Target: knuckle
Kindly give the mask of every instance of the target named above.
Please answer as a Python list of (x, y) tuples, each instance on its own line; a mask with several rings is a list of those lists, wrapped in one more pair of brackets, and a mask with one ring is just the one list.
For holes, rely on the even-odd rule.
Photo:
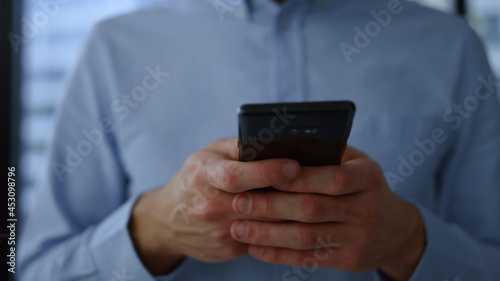
[(192, 154), (187, 158), (186, 163), (195, 163), (201, 161), (203, 157), (204, 153), (203, 151), (197, 151)]
[(271, 175), (268, 170), (269, 169), (260, 169), (258, 172), (260, 179), (261, 182), (264, 188), (266, 186), (271, 186), (274, 184), (273, 179)]
[(215, 220), (220, 219), (220, 213), (217, 207), (213, 203), (200, 201), (202, 202), (195, 205), (195, 207), (198, 211), (198, 216), (201, 220), (210, 222)]
[(236, 176), (239, 172), (239, 165), (236, 164), (238, 163), (233, 162), (226, 165), (216, 173), (215, 178), (216, 176), (216, 181), (221, 185), (219, 186), (225, 189), (231, 190), (238, 187), (238, 181)]
[(301, 200), (300, 204), (301, 208), (301, 220), (307, 222), (315, 222), (319, 220), (325, 216), (327, 212), (327, 211), (326, 207), (322, 204), (318, 198), (311, 196), (304, 196)]
[(203, 188), (198, 189), (203, 194), (205, 198), (209, 199), (213, 199), (217, 197), (221, 192), (220, 190), (211, 186), (206, 184), (203, 178), (202, 180)]
[(334, 186), (335, 190), (337, 190), (341, 192), (346, 189), (352, 184), (352, 180), (350, 176), (344, 169), (340, 168), (338, 171), (332, 174), (332, 182)]
[(380, 208), (371, 204), (367, 204), (360, 208), (359, 213), (358, 215), (363, 224), (368, 224), (370, 225), (375, 224), (379, 221), (380, 221), (382, 215), (381, 212)]
[(221, 229), (215, 229), (210, 232), (209, 235), (211, 239), (220, 242), (224, 242), (228, 240), (231, 236), (229, 232), (225, 230)]
[(214, 146), (218, 146), (224, 144), (226, 140), (227, 139), (215, 139), (217, 140), (213, 141), (211, 145), (210, 146), (210, 147)]
[(190, 155), (187, 159), (185, 163), (188, 165), (195, 166), (197, 167), (201, 165), (203, 166), (206, 163), (212, 158), (213, 154), (212, 152), (205, 150), (199, 150)]
[(276, 216), (275, 196), (273, 196), (272, 192), (262, 192), (259, 191), (255, 192), (249, 192), (241, 193), (249, 197), (251, 202), (249, 212), (250, 213), (256, 216), (272, 217)]
[(183, 173), (182, 179), (183, 183), (183, 188), (191, 189), (205, 184), (206, 180), (204, 167), (206, 166), (205, 163), (203, 153), (199, 152), (191, 155), (186, 162), (182, 169)]
[(261, 209), (265, 216), (271, 217), (275, 215), (276, 212), (272, 196), (261, 196), (262, 198), (260, 199), (258, 198), (254, 198), (253, 201), (260, 202), (262, 202), (260, 206)]
[(255, 243), (262, 243), (270, 241), (270, 234), (268, 230), (263, 228), (263, 226), (260, 227), (258, 232), (254, 230), (254, 229), (250, 223), (246, 238), (248, 240), (247, 241)]
[(250, 239), (250, 241), (256, 242), (265, 243), (272, 241), (271, 236), (269, 229), (266, 229), (266, 227), (262, 226), (259, 229), (261, 230), (257, 233), (254, 232), (251, 227), (249, 228), (248, 235)]
[(183, 178), (183, 189), (192, 190), (190, 189), (195, 189), (205, 184), (205, 180), (204, 176), (200, 171), (199, 167), (192, 167), (195, 168), (190, 171), (189, 172), (189, 176)]
[(303, 227), (299, 229), (298, 234), (298, 243), (301, 247), (305, 249), (309, 249), (315, 245), (317, 243), (318, 235), (316, 232), (306, 227)]

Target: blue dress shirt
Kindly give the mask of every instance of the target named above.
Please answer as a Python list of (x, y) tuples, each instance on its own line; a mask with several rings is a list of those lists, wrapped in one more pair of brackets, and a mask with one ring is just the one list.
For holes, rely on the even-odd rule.
[(290, 0), (281, 5), (269, 0), (228, 1), (171, 0), (145, 10), (107, 20), (99, 24), (90, 35), (61, 107), (45, 176), (40, 185), (20, 243), (20, 280), (102, 280), (106, 281), (199, 280), (281, 280), (286, 281), (309, 280), (384, 280), (378, 271), (355, 274), (325, 268), (284, 266), (265, 263), (247, 256), (221, 263), (206, 263), (187, 257), (173, 273), (160, 277), (151, 276), (136, 255), (127, 227), (132, 207), (138, 196), (169, 181), (189, 155), (217, 139), (237, 136), (236, 108), (245, 103), (334, 100), (353, 100), (358, 107), (349, 144), (365, 152), (379, 163), (393, 191), (399, 196), (415, 204), (422, 214), (426, 227), (427, 247), (411, 281), (480, 280), (489, 281), (500, 280), (500, 111), (496, 90), (499, 85), (493, 78), (480, 40), (462, 19), (398, 0)]

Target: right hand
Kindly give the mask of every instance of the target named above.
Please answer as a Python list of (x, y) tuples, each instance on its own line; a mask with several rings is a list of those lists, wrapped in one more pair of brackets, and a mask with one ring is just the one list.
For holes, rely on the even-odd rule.
[(232, 202), (238, 192), (253, 189), (281, 185), (294, 179), (300, 172), (300, 166), (296, 161), (289, 159), (274, 159), (250, 162), (238, 162), (237, 139), (221, 139), (190, 156), (181, 169), (165, 186), (152, 190), (141, 197), (134, 206), (129, 224), (129, 230), (137, 252), (143, 263), (153, 275), (163, 275), (172, 271), (184, 257), (188, 256), (206, 262), (221, 262), (239, 257), (247, 253), (247, 245), (234, 240), (230, 233), (230, 227), (233, 221), (246, 218), (244, 216), (233, 211)]

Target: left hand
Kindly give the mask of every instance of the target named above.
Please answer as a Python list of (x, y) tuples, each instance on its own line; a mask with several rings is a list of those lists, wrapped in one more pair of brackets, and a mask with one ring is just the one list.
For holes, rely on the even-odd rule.
[(341, 166), (301, 167), (298, 178), (281, 186), (274, 186), (277, 191), (249, 190), (233, 190), (240, 193), (233, 199), (233, 210), (253, 219), (234, 221), (231, 226), (231, 235), (238, 241), (248, 244), (248, 252), (255, 258), (266, 262), (299, 266), (315, 266), (326, 267), (349, 272), (363, 272), (375, 269), (379, 269), (394, 280), (408, 280), (412, 275), (425, 248), (425, 230), (421, 216), (416, 207), (400, 198), (391, 192), (378, 165), (362, 153), (353, 148), (347, 147)]

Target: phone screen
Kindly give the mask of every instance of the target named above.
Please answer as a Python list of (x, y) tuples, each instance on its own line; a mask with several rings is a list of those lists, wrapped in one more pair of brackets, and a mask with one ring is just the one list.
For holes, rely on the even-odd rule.
[(289, 158), (297, 160), (303, 166), (337, 165), (341, 163), (342, 156), (346, 147), (351, 128), (355, 110), (355, 104), (349, 101), (331, 101), (327, 102), (282, 103), (264, 104), (247, 104), (240, 107), (239, 114), (239, 161), (252, 161), (273, 158)]

